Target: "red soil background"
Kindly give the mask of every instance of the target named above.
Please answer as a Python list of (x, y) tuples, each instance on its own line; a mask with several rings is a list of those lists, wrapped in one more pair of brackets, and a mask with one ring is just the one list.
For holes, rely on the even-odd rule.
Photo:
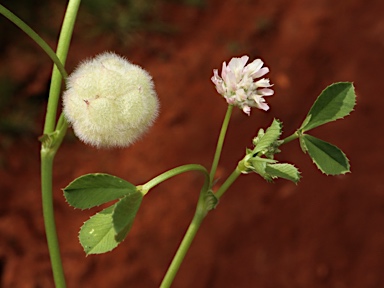
[[(356, 110), (347, 118), (314, 130), (313, 134), (340, 147), (349, 157), (353, 173), (336, 177), (325, 176), (318, 171), (307, 155), (302, 154), (297, 141), (285, 145), (277, 159), (297, 164), (304, 176), (298, 185), (280, 179), (269, 185), (256, 175), (241, 176), (222, 199), (217, 208), (206, 217), (172, 287), (365, 287), (384, 287), (384, 204), (382, 126), (384, 43), (383, 1), (337, 0), (224, 1), (212, 0), (200, 7), (169, 3), (163, 6), (162, 17), (178, 29), (172, 34), (144, 33), (129, 48), (110, 35), (91, 36), (77, 25), (67, 63), (70, 72), (80, 60), (106, 50), (116, 51), (148, 70), (153, 77), (161, 103), (161, 114), (151, 131), (135, 145), (126, 149), (98, 150), (87, 146), (75, 139), (70, 131), (55, 160), (54, 181), (54, 205), (64, 267), (69, 287), (158, 287), (192, 216), (202, 181), (201, 176), (193, 173), (178, 176), (157, 187), (147, 195), (128, 238), (115, 250), (107, 254), (85, 257), (77, 238), (79, 228), (88, 217), (99, 210), (83, 211), (75, 210), (66, 204), (60, 189), (82, 174), (97, 172), (111, 173), (139, 185), (170, 168), (189, 163), (199, 163), (209, 168), (226, 105), (210, 81), (212, 70), (234, 56), (250, 55), (251, 59), (261, 57), (272, 72), (268, 75), (274, 85), (275, 95), (267, 99), (271, 107), (270, 111), (253, 110), (250, 118), (237, 110), (233, 114), (217, 175), (222, 182), (233, 170), (259, 128), (268, 126), (275, 116), (284, 122), (284, 136), (290, 135), (298, 127), (321, 90), (333, 82), (353, 81), (358, 95)], [(42, 218), (39, 177), (39, 145), (37, 138), (41, 130), (45, 107), (42, 103), (35, 111), (33, 121), (39, 129), (13, 137), (2, 135), (0, 184), (0, 287), (53, 287), (53, 283)], [(1, 72), (14, 82), (23, 84), (14, 96), (20, 102), (47, 91), (51, 64), (39, 48), (25, 49), (28, 39), (9, 23), (8, 44), (1, 49)], [(62, 16), (62, 8), (51, 12)]]

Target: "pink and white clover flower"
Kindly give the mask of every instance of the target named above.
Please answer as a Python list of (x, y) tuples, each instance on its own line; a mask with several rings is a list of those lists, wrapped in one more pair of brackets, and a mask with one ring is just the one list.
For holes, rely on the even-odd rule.
[(266, 111), (270, 108), (263, 97), (274, 95), (274, 91), (269, 87), (273, 86), (267, 78), (260, 78), (268, 73), (269, 69), (266, 67), (262, 67), (264, 63), (261, 59), (257, 59), (247, 65), (246, 64), (249, 59), (247, 55), (240, 58), (233, 57), (229, 63), (223, 62), (221, 76), (219, 76), (217, 68), (213, 70), (214, 76), (210, 79), (215, 85), (217, 92), (225, 98), (228, 104), (236, 106), (243, 110), (248, 116), (252, 107), (254, 107)]

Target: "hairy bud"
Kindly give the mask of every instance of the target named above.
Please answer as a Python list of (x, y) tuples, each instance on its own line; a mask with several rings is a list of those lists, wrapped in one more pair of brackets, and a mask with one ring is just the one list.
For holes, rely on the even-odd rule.
[(63, 95), (63, 110), (68, 121), (72, 126), (77, 137), (86, 143), (98, 147), (126, 147), (142, 136), (153, 123), (158, 114), (159, 104), (151, 76), (140, 67), (113, 53), (106, 52), (80, 64), (77, 68), (68, 78), (67, 89)]

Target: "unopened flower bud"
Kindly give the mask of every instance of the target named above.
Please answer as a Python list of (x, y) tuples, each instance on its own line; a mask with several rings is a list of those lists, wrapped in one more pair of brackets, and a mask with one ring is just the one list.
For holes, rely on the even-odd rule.
[(146, 132), (158, 115), (159, 104), (151, 76), (140, 67), (113, 53), (106, 52), (94, 58), (81, 63), (73, 73), (68, 77), (67, 88), (63, 96), (63, 109), (68, 122), (73, 126), (74, 132), (83, 142), (98, 147), (125, 147), (131, 144)]

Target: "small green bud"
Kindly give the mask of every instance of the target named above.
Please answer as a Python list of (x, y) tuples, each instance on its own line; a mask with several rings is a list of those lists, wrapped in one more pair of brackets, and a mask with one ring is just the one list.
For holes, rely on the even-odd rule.
[(68, 121), (72, 126), (77, 137), (86, 143), (98, 147), (125, 147), (130, 145), (144, 134), (153, 123), (158, 114), (159, 104), (151, 76), (142, 68), (111, 52), (106, 52), (80, 64), (74, 72), (68, 77), (67, 88), (63, 95), (63, 111)]

